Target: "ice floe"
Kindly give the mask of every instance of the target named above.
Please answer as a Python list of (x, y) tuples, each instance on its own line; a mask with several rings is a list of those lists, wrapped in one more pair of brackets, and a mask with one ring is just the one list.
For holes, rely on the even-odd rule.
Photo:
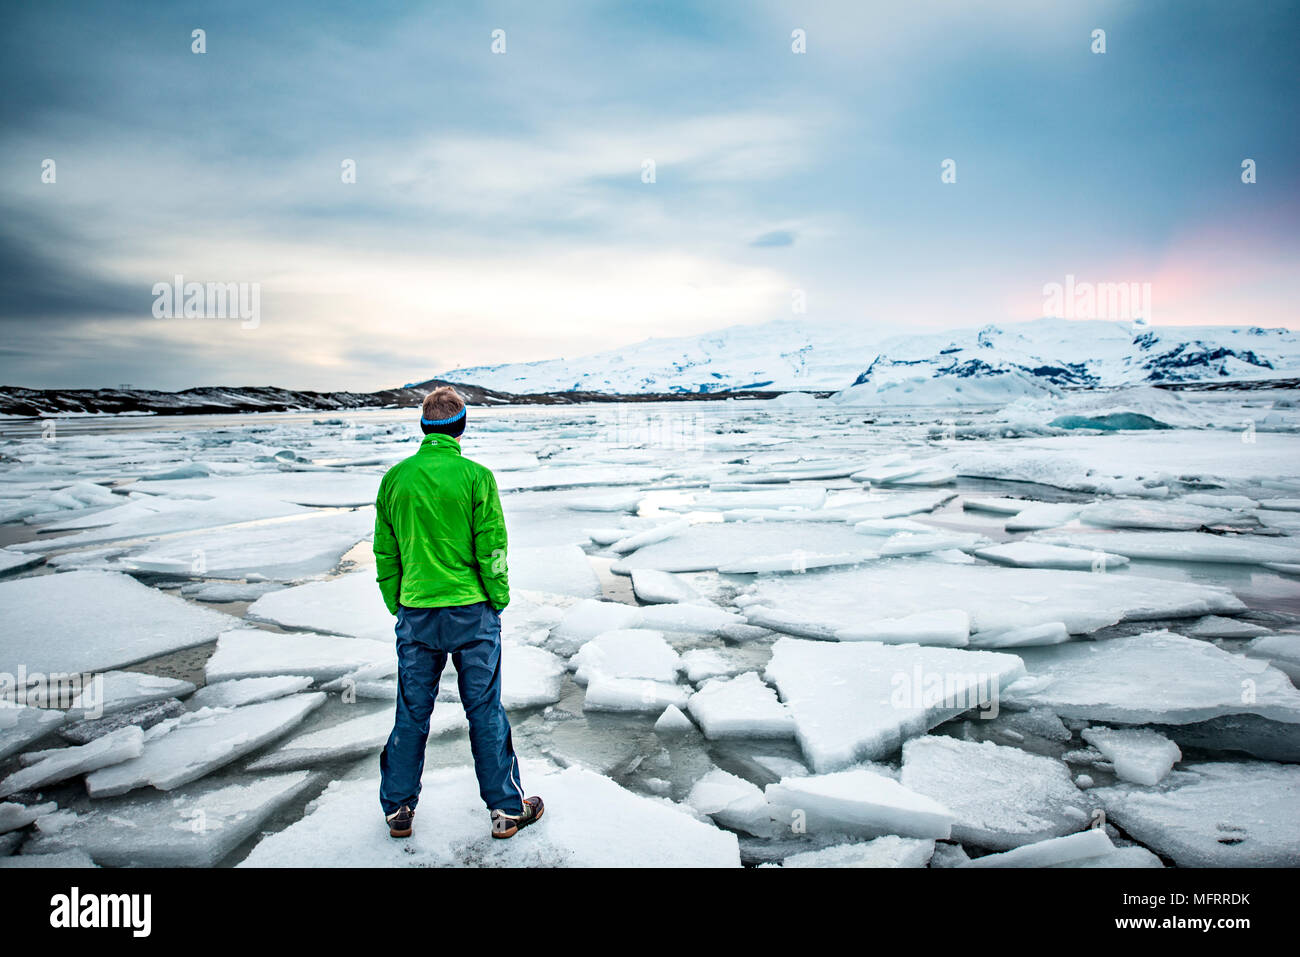
[(657, 800), (635, 795), (599, 774), (577, 767), (557, 771), (524, 761), (523, 775), (526, 791), (544, 796), (547, 810), (542, 820), (510, 841), (493, 841), (472, 769), (466, 767), (426, 772), (421, 802), (438, 809), (436, 822), (417, 827), (408, 843), (390, 841), (377, 802), (378, 782), (367, 780), (332, 784), (301, 821), (262, 840), (243, 862), (243, 866), (269, 867), (482, 866), (523, 867), (739, 867), (737, 837)]
[(999, 690), (1025, 673), (1019, 657), (997, 652), (868, 643), (829, 643), (783, 638), (777, 641), (765, 673), (794, 717), (797, 738), (810, 765), (819, 772), (832, 771), (860, 760), (884, 757), (898, 750), (906, 739), (920, 735), (946, 720), (970, 710), (995, 706)]

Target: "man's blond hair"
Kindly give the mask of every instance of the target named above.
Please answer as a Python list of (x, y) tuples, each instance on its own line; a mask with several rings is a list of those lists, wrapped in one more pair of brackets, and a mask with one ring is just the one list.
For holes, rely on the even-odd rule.
[(422, 416), (425, 420), (438, 421), (447, 419), (457, 415), (465, 407), (465, 403), (455, 389), (447, 385), (436, 389), (428, 394), (423, 401)]

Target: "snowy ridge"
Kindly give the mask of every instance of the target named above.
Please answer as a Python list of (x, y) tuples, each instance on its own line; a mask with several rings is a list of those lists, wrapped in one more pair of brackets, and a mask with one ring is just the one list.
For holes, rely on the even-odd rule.
[(692, 337), (647, 340), (627, 347), (581, 357), (456, 369), (441, 373), (438, 378), (516, 393), (580, 391), (624, 394), (714, 392), (744, 389), (830, 391), (868, 384), (875, 391), (895, 381), (937, 378), (988, 382), (1009, 375), (1038, 382), (1045, 388), (1280, 378), (1300, 375), (1300, 335), (1293, 330), (1239, 326), (1148, 326), (1141, 323), (1046, 318), (1033, 321), (912, 335), (892, 335), (883, 326), (789, 320), (729, 328)]

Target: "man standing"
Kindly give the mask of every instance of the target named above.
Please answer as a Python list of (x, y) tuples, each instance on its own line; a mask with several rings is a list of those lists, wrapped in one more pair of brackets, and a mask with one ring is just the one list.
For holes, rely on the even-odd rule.
[(421, 424), (425, 437), (416, 453), (391, 468), (381, 482), (377, 498), (374, 543), (378, 583), (389, 612), (397, 616), (398, 690), (394, 728), (381, 755), (380, 800), (392, 837), (410, 837), (419, 796), (429, 726), (443, 669), (449, 655), (455, 666), (481, 796), (490, 812), (492, 837), (507, 838), (541, 818), (545, 806), (539, 797), (525, 798), (501, 692), (500, 613), (509, 602), (506, 557), (507, 536), (496, 482), (491, 470), (462, 456), (459, 440), (466, 426), (467, 407), (454, 389), (442, 386), (429, 394), (423, 402)]

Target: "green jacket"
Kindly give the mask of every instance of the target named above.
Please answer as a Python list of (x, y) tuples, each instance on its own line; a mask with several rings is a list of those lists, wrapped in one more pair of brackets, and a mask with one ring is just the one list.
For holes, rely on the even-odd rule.
[(458, 606), (487, 601), (499, 612), (509, 603), (506, 529), (495, 478), (489, 469), (462, 456), (458, 441), (440, 433), (427, 435), (416, 453), (389, 469), (381, 481), (377, 497), (373, 549), (377, 566), (377, 580), (388, 611), (396, 616), (399, 604), (416, 608)]

